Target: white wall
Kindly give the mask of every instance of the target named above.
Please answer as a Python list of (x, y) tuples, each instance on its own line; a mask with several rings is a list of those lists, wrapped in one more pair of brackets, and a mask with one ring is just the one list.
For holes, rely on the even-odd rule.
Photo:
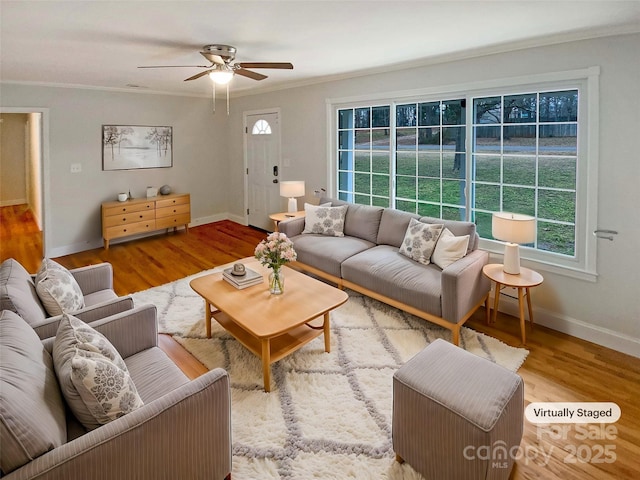
[[(210, 99), (200, 98), (79, 89), (2, 84), (2, 107), (16, 107), (35, 106), (47, 108), (49, 113), (49, 164), (45, 166), (45, 224), (47, 243), (47, 255), (53, 257), (101, 246), (101, 226), (100, 205), (102, 201), (115, 200), (118, 192), (131, 190), (132, 196), (139, 197), (146, 194), (146, 186), (170, 185), (174, 192), (191, 192), (193, 224), (203, 223), (216, 218), (227, 211), (226, 180), (228, 166), (225, 141), (226, 117), (222, 115), (212, 116)], [(133, 125), (164, 125), (173, 127), (173, 168), (116, 171), (102, 171), (102, 124)], [(70, 173), (70, 165), (80, 163), (82, 168), (81, 173)]]
[(41, 143), (42, 129), (41, 125), (42, 121), (42, 113), (29, 113), (27, 123), (28, 138), (27, 165), (26, 173), (27, 179), (27, 200), (35, 221), (41, 231), (43, 224), (42, 209), (42, 156), (41, 151), (42, 147)]
[(27, 203), (27, 195), (25, 171), (26, 159), (26, 134), (27, 114), (1, 114), (0, 133), (0, 206), (18, 205)]
[[(328, 186), (328, 141), (326, 105), (327, 99), (446, 86), (488, 80), (556, 72), (600, 66), (600, 152), (598, 206), (598, 227), (619, 231), (614, 241), (598, 240), (597, 281), (590, 282), (548, 272), (541, 266), (533, 265), (545, 276), (545, 283), (532, 292), (536, 322), (640, 357), (640, 226), (638, 182), (640, 175), (636, 138), (640, 129), (640, 35), (634, 34), (575, 42), (503, 53), (387, 73), (366, 76), (233, 99), (229, 138), (230, 175), (228, 182), (231, 189), (241, 189), (243, 180), (242, 111), (275, 107), (281, 108), (283, 158), (290, 158), (291, 167), (283, 170), (283, 179), (305, 179), (310, 201), (313, 188)], [(230, 211), (242, 215), (244, 206), (240, 197), (230, 203)], [(503, 301), (507, 310), (514, 307)]]

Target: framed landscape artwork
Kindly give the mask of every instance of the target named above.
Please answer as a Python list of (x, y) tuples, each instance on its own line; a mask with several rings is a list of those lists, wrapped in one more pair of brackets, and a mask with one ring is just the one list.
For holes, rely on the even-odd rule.
[(136, 126), (102, 125), (102, 163), (104, 171), (117, 170), (172, 167), (172, 126)]

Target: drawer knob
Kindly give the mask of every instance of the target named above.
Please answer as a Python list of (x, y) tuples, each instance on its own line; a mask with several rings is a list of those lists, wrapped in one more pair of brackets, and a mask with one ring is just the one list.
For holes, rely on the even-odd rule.
[(126, 217), (125, 216), (122, 220), (123, 222), (126, 221)]
[(123, 232), (127, 232), (127, 229), (123, 229)]

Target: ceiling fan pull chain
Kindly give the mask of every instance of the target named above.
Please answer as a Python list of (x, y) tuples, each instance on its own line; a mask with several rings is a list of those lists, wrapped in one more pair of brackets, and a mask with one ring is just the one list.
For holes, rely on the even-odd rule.
[(216, 104), (215, 97), (215, 83), (212, 82), (212, 98), (213, 114), (215, 114), (216, 108), (215, 102)]
[(226, 86), (226, 94), (227, 110), (227, 114), (228, 116), (230, 112), (229, 103), (230, 99), (229, 88), (229, 83), (227, 83)]

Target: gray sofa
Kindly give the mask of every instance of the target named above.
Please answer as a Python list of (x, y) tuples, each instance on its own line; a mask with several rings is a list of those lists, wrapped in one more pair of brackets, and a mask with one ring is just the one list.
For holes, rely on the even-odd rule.
[[(473, 223), (447, 220), (425, 217), (387, 208), (359, 205), (324, 197), (319, 203), (333, 206), (348, 205), (344, 225), (344, 237), (338, 237), (304, 233), (305, 218), (292, 219), (279, 223), (279, 231), (285, 234), (293, 241), (298, 260), (290, 265), (335, 283), (341, 288), (348, 288), (359, 292), (451, 330), (453, 343), (458, 345), (460, 328), (476, 309), (484, 304), (488, 315), (490, 282), (482, 273), (483, 266), (488, 263), (488, 253), (477, 248), (479, 239)], [(444, 269), (433, 264), (425, 265), (398, 253), (411, 218), (428, 223), (444, 224), (455, 236), (470, 235), (469, 245), (465, 256)]]
[[(25, 268), (13, 258), (9, 258), (0, 265), (0, 309), (12, 311), (22, 317), (36, 332), (41, 339), (55, 336), (61, 316), (49, 316), (38, 296), (34, 280), (35, 275), (29, 274)], [(69, 270), (81, 288), (84, 298), (85, 308), (71, 312), (67, 312), (88, 323), (132, 309), (134, 305), (131, 297), (118, 297), (113, 289), (113, 270), (111, 264), (107, 262)]]
[(61, 393), (51, 355), (55, 338), (40, 340), (32, 328), (15, 313), (3, 310), (0, 319), (0, 466), (3, 480), (30, 479), (72, 480), (141, 479), (230, 479), (231, 465), (230, 387), (227, 373), (221, 369), (212, 370), (191, 382), (157, 345), (156, 306), (146, 305), (93, 323), (92, 327), (106, 336), (122, 357), (144, 405), (137, 409), (88, 432), (72, 414)]

